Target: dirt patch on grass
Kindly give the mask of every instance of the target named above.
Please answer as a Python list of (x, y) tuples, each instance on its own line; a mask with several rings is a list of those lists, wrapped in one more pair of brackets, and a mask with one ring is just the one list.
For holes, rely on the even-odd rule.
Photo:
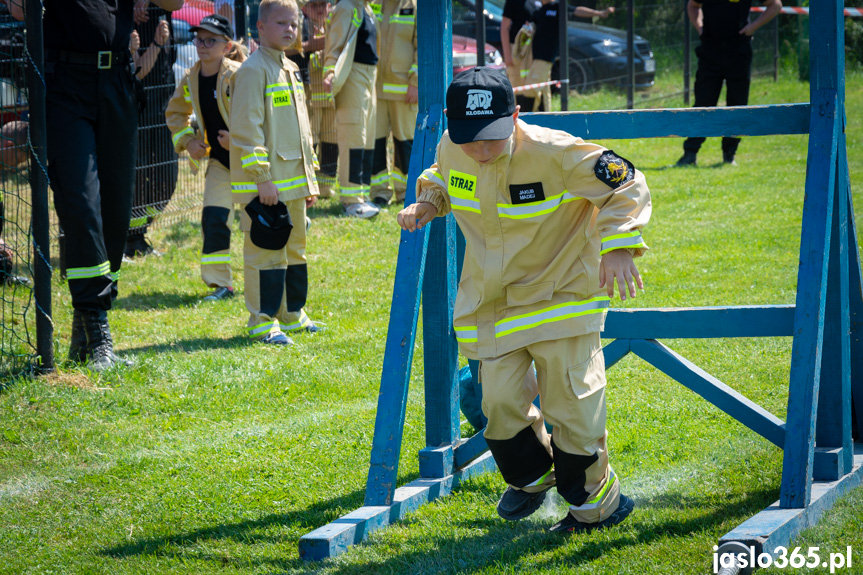
[(85, 374), (78, 372), (64, 372), (56, 369), (55, 371), (41, 378), (49, 385), (54, 386), (73, 387), (88, 391), (103, 391), (110, 390), (111, 388), (97, 385), (98, 381), (93, 380)]

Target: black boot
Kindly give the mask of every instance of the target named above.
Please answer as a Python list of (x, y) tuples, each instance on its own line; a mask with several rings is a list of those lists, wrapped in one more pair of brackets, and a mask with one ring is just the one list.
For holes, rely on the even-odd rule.
[(86, 362), (87, 356), (87, 335), (84, 324), (83, 313), (82, 311), (75, 309), (73, 314), (71, 340), (68, 359), (73, 362), (80, 363)]
[(697, 166), (697, 152), (685, 150), (683, 156), (677, 161), (676, 166), (679, 167), (693, 166)]
[(113, 344), (106, 310), (82, 312), (88, 343), (87, 349), (89, 358), (88, 366), (92, 371), (101, 372), (115, 366), (131, 367), (133, 362), (121, 358), (113, 353)]

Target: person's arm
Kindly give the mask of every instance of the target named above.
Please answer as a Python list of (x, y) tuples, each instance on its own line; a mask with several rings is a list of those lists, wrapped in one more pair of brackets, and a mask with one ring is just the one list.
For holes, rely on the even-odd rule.
[(765, 0), (763, 4), (766, 10), (757, 17), (755, 21), (751, 22), (746, 26), (740, 30), (739, 34), (749, 36), (753, 36), (756, 31), (768, 23), (780, 13), (782, 6), (781, 0)]
[(266, 143), (266, 136), (264, 130), (264, 97), (266, 82), (264, 71), (244, 64), (232, 76), (231, 89), (231, 146), (239, 148), (242, 171), (257, 185), (261, 202), (266, 205), (275, 205), (278, 201), (278, 192), (273, 183), (270, 172), (269, 153)]
[(23, 6), (24, 0), (0, 0), (4, 2), (8, 9), (11, 16), (17, 20), (22, 21), (24, 20), (24, 15)]
[(163, 20), (158, 25), (155, 32), (154, 40), (143, 54), (135, 58), (136, 65), (140, 68), (136, 75), (139, 79), (143, 79), (153, 68), (163, 47), (168, 40), (169, 36), (169, 30), (167, 21)]
[[(416, 181), (416, 192), (417, 202), (400, 211), (397, 216), (397, 221), (402, 229), (412, 232), (421, 229), (429, 222), (437, 216), (445, 216), (452, 210), (447, 190), (445, 170), (436, 162), (429, 168), (423, 171)], [(441, 144), (438, 143), (438, 156), (439, 157)]]
[(175, 90), (166, 107), (165, 116), (166, 124), (171, 133), (175, 152), (180, 153), (186, 150), (187, 144), (196, 138), (195, 130), (191, 126), (191, 117), (194, 112), (193, 104), (188, 82), (190, 71), (187, 71)]
[(608, 7), (602, 10), (597, 10), (582, 6), (577, 6), (573, 11), (572, 15), (579, 18), (594, 18), (592, 17), (606, 18), (615, 12), (615, 7)]
[(413, 104), (418, 103), (418, 36), (416, 27), (416, 23), (414, 23), (413, 36), (413, 60), (408, 75), (408, 86), (404, 101), (409, 104)]
[(632, 258), (640, 256), (648, 249), (641, 235), (641, 230), (648, 222), (652, 212), (650, 194), (643, 174), (635, 169), (632, 163), (595, 144), (579, 142), (572, 145), (564, 152), (563, 173), (566, 188), (592, 203), (599, 210), (596, 219), (596, 228), (601, 240), (600, 254), (601, 258), (599, 284), (598, 288), (605, 287), (609, 297), (613, 297), (615, 279), (621, 299), (625, 301), (628, 290), (630, 296), (635, 297), (635, 287), (643, 288), (643, 283)]
[(504, 62), (507, 67), (511, 67), (515, 64), (512, 59), (512, 53), (510, 39), (510, 31), (512, 24), (512, 20), (505, 16), (501, 19), (500, 33)]
[(687, 4), (687, 12), (689, 20), (700, 37), (703, 30), (703, 13), (701, 8), (702, 4), (693, 0), (689, 0)]
[(325, 43), (323, 67), (323, 88), (329, 93), (332, 89), (332, 80), (335, 73), (335, 66), (341, 53), (344, 49), (350, 35), (354, 9), (352, 4), (344, 0), (336, 5), (330, 15)]

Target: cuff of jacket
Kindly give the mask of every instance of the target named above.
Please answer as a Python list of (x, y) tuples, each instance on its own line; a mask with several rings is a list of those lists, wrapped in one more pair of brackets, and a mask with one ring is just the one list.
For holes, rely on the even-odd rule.
[(433, 205), (437, 208), (437, 213), (436, 217), (441, 217), (447, 215), (450, 211), (446, 202), (443, 198), (439, 191), (427, 189), (420, 192), (417, 199), (417, 203), (429, 203)]
[(272, 178), (269, 170), (265, 170), (258, 173), (251, 173), (250, 175), (254, 183), (258, 184), (263, 183), (271, 182)]

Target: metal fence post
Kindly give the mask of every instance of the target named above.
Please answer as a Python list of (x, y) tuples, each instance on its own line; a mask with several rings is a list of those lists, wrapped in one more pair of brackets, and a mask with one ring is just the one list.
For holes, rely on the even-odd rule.
[(690, 25), (687, 7), (688, 0), (683, 0), (684, 6), (683, 26), (684, 28), (684, 62), (683, 66), (684, 78), (683, 95), (684, 93), (684, 105), (690, 106), (690, 83), (691, 51), (691, 38)]
[(568, 29), (568, 0), (560, 0), (559, 7), (559, 59), (560, 103), (561, 111), (568, 111), (569, 81)]
[(29, 131), (31, 150), (31, 167), (30, 174), (32, 207), (31, 222), (33, 249), (34, 294), (36, 309), (36, 350), (41, 362), (36, 368), (37, 372), (44, 373), (54, 371), (53, 329), (51, 299), (50, 235), (46, 146), (46, 123), (42, 16), (41, 0), (27, 0), (25, 13), (27, 50), (30, 61), (27, 67), (28, 99), (30, 108)]
[(475, 5), (476, 39), (476, 48), (477, 66), (485, 66), (485, 50), (486, 38), (485, 19), (484, 0), (476, 0)]
[(634, 12), (634, 0), (627, 0), (627, 50), (628, 54), (627, 59), (627, 109), (633, 109), (634, 105), (634, 88), (635, 84), (634, 61), (634, 29), (635, 25)]

